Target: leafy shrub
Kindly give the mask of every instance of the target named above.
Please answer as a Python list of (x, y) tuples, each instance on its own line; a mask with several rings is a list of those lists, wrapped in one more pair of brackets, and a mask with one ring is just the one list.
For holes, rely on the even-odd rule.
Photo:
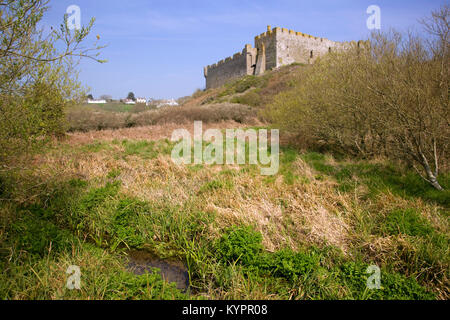
[(361, 263), (350, 262), (340, 266), (338, 275), (342, 282), (342, 284), (350, 290), (352, 298), (357, 299), (361, 299), (366, 298), (378, 300), (426, 300), (435, 299), (435, 296), (417, 283), (416, 279), (412, 278), (407, 278), (402, 275), (396, 273), (392, 273), (382, 270), (381, 275), (381, 289), (375, 289), (369, 290), (367, 287), (367, 280), (369, 275), (366, 271), (368, 265)]
[(125, 140), (121, 143), (125, 148), (124, 155), (137, 155), (145, 159), (152, 159), (156, 158), (160, 154), (166, 154), (166, 155), (170, 154), (173, 147), (173, 144), (169, 140), (157, 141), (159, 142), (151, 141), (131, 141)]
[(262, 235), (251, 227), (235, 227), (228, 229), (215, 245), (219, 258), (225, 262), (235, 262), (239, 261), (241, 264), (248, 265), (255, 263), (259, 257), (262, 251)]
[(123, 271), (117, 272), (109, 279), (107, 288), (105, 294), (105, 299), (136, 300), (140, 299), (151, 300), (180, 300), (187, 299), (187, 296), (179, 291), (174, 283), (166, 283), (156, 269), (151, 273), (146, 273), (139, 276)]
[(230, 102), (235, 103), (247, 105), (255, 107), (259, 106), (261, 103), (261, 97), (257, 92), (253, 91), (249, 92), (244, 94), (245, 95), (234, 97)]
[(116, 196), (119, 190), (120, 186), (120, 182), (116, 181), (112, 183), (108, 182), (105, 186), (100, 188), (94, 189), (88, 192), (88, 194), (84, 196), (81, 200), (80, 204), (81, 208), (89, 211), (97, 207), (110, 198)]
[(109, 182), (103, 187), (91, 189), (85, 194), (80, 196), (78, 201), (73, 203), (73, 204), (69, 209), (71, 213), (63, 216), (72, 230), (76, 230), (79, 232), (83, 230), (85, 231), (89, 228), (90, 232), (94, 231), (95, 232), (99, 231), (97, 226), (98, 222), (94, 222), (96, 215), (94, 213), (105, 206), (110, 204), (110, 200), (114, 198), (118, 194), (120, 187), (120, 181), (111, 182)]
[(251, 88), (259, 88), (263, 87), (266, 83), (266, 79), (262, 77), (254, 76), (247, 76), (237, 80), (233, 83), (231, 85), (236, 93), (242, 93), (246, 91)]
[(129, 199), (125, 199), (120, 201), (118, 205), (116, 213), (113, 219), (112, 232), (113, 235), (117, 240), (125, 242), (128, 246), (135, 247), (141, 246), (144, 242), (143, 236), (138, 233), (136, 228), (138, 215), (145, 212), (149, 212), (146, 203), (133, 200)]
[(155, 141), (138, 141), (134, 142), (125, 140), (122, 144), (125, 148), (125, 154), (128, 155), (138, 155), (146, 159), (151, 159), (156, 158), (158, 154), (155, 149)]
[(261, 269), (269, 271), (272, 275), (285, 278), (289, 280), (297, 280), (299, 276), (306, 276), (315, 272), (319, 265), (319, 258), (310, 253), (300, 252), (295, 252), (289, 249), (285, 249), (272, 254), (267, 255), (261, 259), (259, 265)]
[(26, 213), (20, 219), (12, 224), (11, 229), (11, 235), (16, 242), (16, 245), (22, 250), (24, 250), (32, 254), (41, 255), (47, 254), (49, 249), (51, 246), (52, 251), (56, 251), (63, 250), (71, 245), (72, 235), (67, 231), (60, 229), (52, 223), (28, 213)]

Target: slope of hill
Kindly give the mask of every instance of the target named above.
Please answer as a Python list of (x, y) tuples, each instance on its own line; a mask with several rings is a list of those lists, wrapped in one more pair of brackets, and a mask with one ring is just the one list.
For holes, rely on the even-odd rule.
[[(261, 124), (255, 115), (275, 97), (301, 79), (308, 66), (293, 65), (268, 73), (261, 77), (248, 77), (234, 81), (221, 88), (198, 92), (184, 101), (181, 107), (132, 114), (121, 111), (118, 125), (111, 127), (104, 113), (99, 113), (93, 121), (89, 112), (79, 125), (85, 132), (73, 132), (24, 163), (24, 169), (0, 174), (0, 295), (4, 299), (338, 299), (448, 299), (449, 241), (448, 194), (435, 191), (408, 169), (400, 168), (382, 159), (364, 160), (281, 147), (279, 172), (273, 176), (261, 176), (257, 165), (176, 165), (170, 160), (173, 143), (169, 140), (174, 129), (185, 128), (192, 133), (192, 120), (203, 120), (206, 128), (244, 128)], [(155, 268), (174, 260), (181, 264), (188, 275), (190, 289), (186, 291), (167, 281)], [(129, 262), (136, 253), (151, 255), (158, 262), (147, 266), (148, 273), (135, 273)], [(72, 265), (80, 266), (82, 278), (81, 290), (68, 290), (66, 269)], [(373, 266), (381, 268), (381, 289), (369, 291), (366, 284)], [(448, 174), (441, 182), (446, 188), (450, 187)], [(106, 124), (98, 127), (95, 121)]]
[(263, 76), (248, 76), (228, 82), (226, 85), (219, 88), (204, 90), (199, 90), (190, 97), (184, 98), (182, 102), (184, 106), (190, 106), (210, 104), (227, 102), (234, 103), (238, 103), (255, 107), (263, 107), (272, 102), (273, 98), (279, 93), (294, 85), (296, 81), (300, 80), (303, 73), (308, 71), (309, 65), (293, 64), (291, 65), (282, 67), (276, 70), (268, 71)]

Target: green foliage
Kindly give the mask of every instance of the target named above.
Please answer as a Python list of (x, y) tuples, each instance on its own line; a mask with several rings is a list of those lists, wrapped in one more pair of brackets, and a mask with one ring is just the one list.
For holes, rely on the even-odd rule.
[(108, 173), (107, 178), (110, 179), (115, 179), (119, 177), (121, 173), (121, 171), (122, 170), (114, 168), (116, 169), (113, 169)]
[(129, 92), (127, 96), (127, 100), (128, 99), (135, 101), (136, 101), (135, 94), (133, 92)]
[(435, 295), (427, 291), (424, 287), (420, 286), (414, 278), (408, 278), (396, 273), (390, 273), (384, 270), (381, 271), (381, 289), (367, 289), (367, 280), (370, 274), (366, 272), (368, 265), (361, 263), (349, 262), (339, 267), (339, 271), (338, 275), (344, 286), (348, 288), (351, 299), (363, 299), (386, 300), (428, 300), (435, 299)]
[[(266, 109), (263, 115), (291, 135), (293, 142), (307, 148), (366, 158), (385, 157), (410, 167), (420, 168), (424, 181), (429, 183), (429, 187), (442, 191), (438, 175), (448, 172), (448, 153), (444, 151), (449, 143), (449, 128), (446, 120), (449, 116), (448, 100), (449, 74), (448, 44), (448, 27), (449, 9), (445, 7), (433, 12), (430, 25), (425, 30), (431, 34), (428, 38), (410, 34), (404, 35), (394, 31), (386, 33), (373, 33), (362, 49), (359, 45), (351, 45), (346, 49), (331, 53), (317, 60), (311, 67), (305, 78), (295, 84), (292, 89), (282, 91)], [(343, 189), (350, 190), (351, 184), (345, 184)], [(449, 198), (448, 192), (444, 197), (432, 194), (438, 198)], [(333, 168), (321, 168), (322, 172)], [(386, 87), (386, 82), (394, 85)]]
[(285, 249), (272, 254), (267, 254), (260, 259), (259, 267), (263, 270), (270, 272), (273, 276), (280, 277), (293, 281), (295, 281), (300, 277), (306, 277), (314, 272), (319, 266), (319, 256), (314, 254), (313, 252), (295, 252), (289, 249)]
[(199, 189), (199, 194), (207, 192), (209, 192), (222, 189), (228, 189), (228, 190), (232, 189), (233, 185), (231, 181), (222, 179), (223, 180), (215, 180), (208, 182), (201, 186), (200, 191)]
[(60, 229), (52, 223), (47, 220), (44, 214), (43, 218), (36, 216), (32, 213), (27, 212), (23, 212), (23, 216), (11, 225), (11, 233), (12, 241), (16, 241), (17, 247), (32, 254), (41, 255), (48, 254), (50, 249), (53, 251), (58, 251), (63, 250), (71, 246), (72, 241), (72, 236), (69, 232)]
[(60, 136), (65, 132), (64, 109), (70, 101), (77, 100), (85, 96), (77, 79), (76, 67), (77, 61), (74, 57), (89, 57), (99, 62), (105, 62), (97, 59), (99, 46), (90, 47), (82, 45), (92, 28), (94, 20), (90, 21), (89, 25), (73, 32), (68, 29), (66, 15), (60, 28), (48, 30), (41, 27), (41, 21), (48, 9), (47, 1), (22, 0), (2, 2), (2, 9), (0, 17), (0, 49), (2, 53), (0, 57), (0, 116), (0, 162), (12, 162), (19, 155), (40, 147), (47, 142), (52, 135)]
[(161, 142), (149, 141), (135, 141), (123, 140), (122, 144), (125, 148), (124, 154), (127, 156), (133, 155), (137, 155), (145, 159), (152, 159), (157, 158), (159, 154), (170, 154), (174, 144), (167, 140), (159, 141)]
[(243, 93), (251, 88), (260, 88), (264, 87), (267, 83), (267, 78), (263, 77), (249, 75), (230, 82), (225, 85), (225, 90), (218, 95), (218, 98), (237, 93)]
[(231, 99), (231, 103), (235, 103), (247, 105), (254, 107), (260, 106), (262, 99), (260, 94), (256, 91), (252, 91), (244, 94), (240, 96), (237, 96)]
[(315, 170), (325, 174), (330, 175), (335, 174), (336, 170), (333, 166), (326, 164), (326, 159), (325, 155), (320, 153), (314, 152), (310, 152), (302, 155), (302, 159), (312, 166)]
[(179, 291), (174, 283), (169, 284), (163, 280), (157, 270), (155, 270), (151, 273), (146, 273), (139, 276), (123, 271), (118, 272), (111, 276), (109, 280), (108, 287), (105, 293), (105, 299), (119, 300), (182, 300), (187, 299), (187, 296)]
[(259, 257), (262, 251), (262, 237), (260, 233), (255, 231), (250, 227), (235, 227), (227, 230), (225, 233), (215, 245), (215, 247), (219, 256), (222, 261), (232, 263), (238, 261), (243, 264), (246, 265), (255, 263)]
[(97, 153), (103, 150), (107, 150), (111, 148), (110, 147), (109, 144), (104, 142), (97, 141), (95, 142), (90, 144), (84, 145), (80, 148), (82, 152), (86, 152)]
[[(243, 271), (250, 280), (253, 276), (261, 280), (269, 276), (286, 280), (285, 286), (300, 285), (308, 296), (325, 298), (373, 299), (378, 300), (392, 299), (419, 300), (435, 299), (434, 295), (421, 286), (414, 278), (408, 278), (397, 273), (392, 273), (386, 270), (381, 271), (381, 282), (382, 288), (378, 290), (372, 290), (367, 288), (367, 281), (370, 274), (366, 273), (368, 265), (360, 262), (345, 262), (340, 256), (336, 256), (331, 259), (327, 250), (319, 249), (313, 247), (296, 252), (290, 249), (286, 249), (271, 253), (264, 252), (261, 245), (261, 235), (250, 227), (235, 227), (228, 230), (214, 246), (221, 261), (231, 263), (230, 268), (236, 263), (243, 266)], [(341, 292), (344, 287), (345, 293)]]
[(430, 223), (419, 213), (415, 209), (410, 209), (402, 210), (398, 209), (391, 212), (387, 215), (386, 220), (381, 229), (386, 233), (392, 235), (401, 234), (405, 234), (411, 236), (427, 236), (433, 232), (434, 230)]
[(103, 187), (91, 190), (81, 199), (80, 204), (80, 208), (88, 211), (96, 208), (105, 202), (117, 195), (120, 187), (120, 182), (117, 181), (113, 183), (108, 183)]
[(125, 155), (138, 155), (144, 158), (148, 159), (152, 159), (157, 157), (157, 151), (154, 149), (155, 143), (154, 141), (140, 141), (134, 142), (126, 140), (124, 140), (122, 144), (125, 148)]
[(144, 243), (145, 239), (137, 231), (138, 218), (139, 214), (144, 214), (149, 213), (148, 207), (145, 203), (127, 199), (120, 201), (118, 205), (116, 213), (113, 218), (112, 235), (120, 242), (126, 243), (130, 247), (140, 247)]
[(298, 177), (298, 176), (294, 174), (293, 164), (296, 160), (299, 153), (295, 150), (290, 148), (284, 148), (282, 149), (282, 153), (280, 156), (280, 166), (279, 173), (283, 175), (284, 179), (284, 182), (289, 185), (295, 184), (294, 183)]

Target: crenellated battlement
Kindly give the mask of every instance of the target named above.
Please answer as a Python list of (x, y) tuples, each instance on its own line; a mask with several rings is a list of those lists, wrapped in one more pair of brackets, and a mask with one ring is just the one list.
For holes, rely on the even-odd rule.
[(320, 41), (328, 40), (329, 39), (314, 36), (304, 33), (285, 28), (275, 27), (273, 30), (269, 25), (267, 31), (256, 36), (255, 39), (256, 41), (264, 38), (271, 37), (278, 34), (285, 34), (292, 35), (305, 38), (312, 39)]
[(227, 80), (238, 77), (253, 73), (253, 67), (256, 63), (257, 49), (252, 47), (250, 44), (247, 44), (241, 52), (238, 52), (231, 56), (221, 60), (215, 64), (206, 66), (204, 69), (204, 74), (207, 80), (207, 88), (219, 86)]
[(277, 27), (273, 28), (269, 25), (266, 32), (257, 35), (254, 39), (255, 44), (254, 48), (248, 43), (243, 50), (214, 64), (205, 67), (204, 71), (207, 82), (207, 88), (215, 87), (222, 85), (230, 79), (245, 75), (256, 75), (264, 73), (265, 70), (272, 69), (295, 62), (307, 64), (313, 63), (320, 56), (326, 54), (336, 48), (342, 48), (349, 45), (332, 41), (325, 38), (315, 36), (285, 28)]

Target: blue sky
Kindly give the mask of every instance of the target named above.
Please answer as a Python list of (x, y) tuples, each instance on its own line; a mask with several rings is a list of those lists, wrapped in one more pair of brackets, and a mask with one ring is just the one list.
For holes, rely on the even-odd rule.
[(80, 64), (80, 81), (91, 88), (95, 98), (105, 93), (117, 98), (125, 97), (130, 90), (140, 97), (153, 98), (176, 98), (191, 94), (195, 89), (204, 87), (203, 66), (211, 64), (242, 50), (246, 43), (253, 44), (254, 36), (266, 31), (266, 25), (282, 27), (338, 41), (348, 41), (366, 38), (370, 32), (366, 26), (366, 21), (369, 16), (366, 12), (369, 5), (377, 5), (381, 8), (382, 20), (382, 29), (386, 30), (391, 27), (404, 31), (410, 29), (419, 30), (418, 20), (448, 1), (438, 0), (324, 0), (305, 1), (297, 0), (274, 0), (268, 1), (258, 0), (188, 0), (165, 0), (161, 1), (145, 0), (52, 0), (50, 4), (51, 8), (43, 21), (45, 25), (59, 25), (68, 6), (74, 4), (80, 6), (82, 24), (87, 24), (92, 16), (96, 18), (96, 24), (87, 43), (92, 43), (97, 34), (101, 36), (102, 43), (109, 46), (102, 51), (102, 58), (109, 60), (105, 65), (86, 60)]

